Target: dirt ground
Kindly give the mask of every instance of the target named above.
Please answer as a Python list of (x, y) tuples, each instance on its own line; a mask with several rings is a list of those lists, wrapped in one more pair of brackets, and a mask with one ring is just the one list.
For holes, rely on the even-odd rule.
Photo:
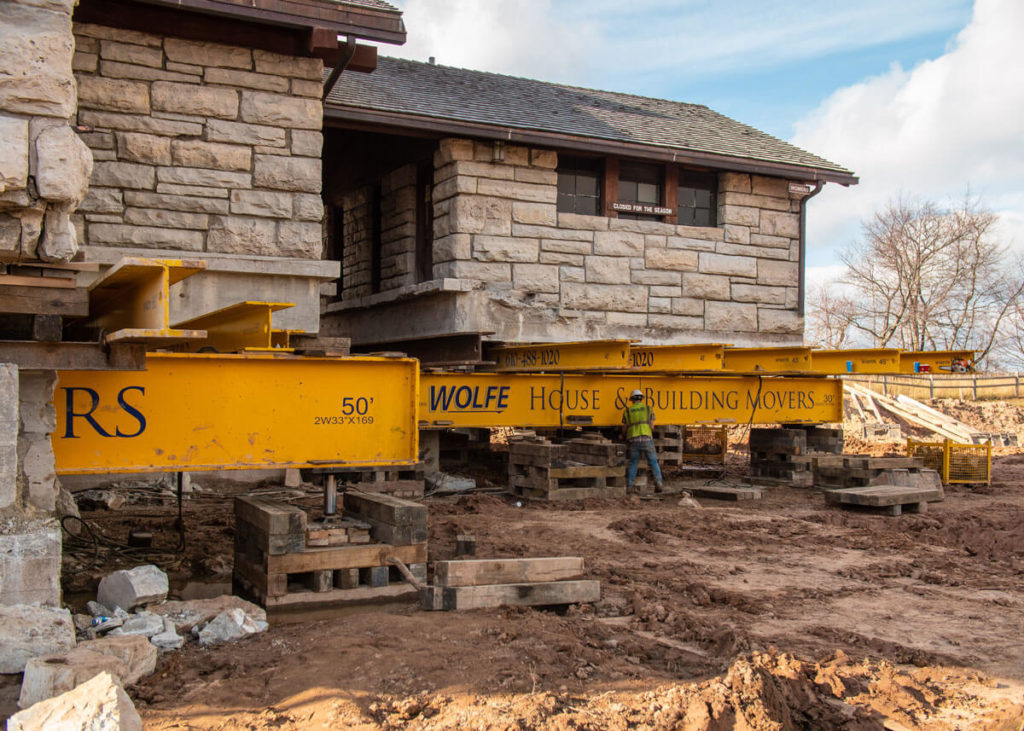
[[(194, 645), (161, 656), (156, 673), (129, 689), (148, 729), (378, 728), (581, 729), (668, 728), (1024, 729), (1024, 453), (996, 457), (991, 487), (954, 487), (925, 513), (894, 517), (826, 508), (819, 491), (772, 487), (761, 501), (727, 502), (699, 499), (700, 508), (678, 504), (678, 497), (521, 505), (495, 494), (430, 499), (430, 559), (452, 558), (456, 534), (474, 534), (479, 557), (584, 556), (588, 577), (602, 580), (602, 600), (561, 613), (527, 608), (427, 613), (410, 604), (288, 618), (261, 635), (207, 650)], [(209, 485), (185, 503), (186, 552), (157, 555), (179, 587), (188, 575), (223, 581), (230, 571), (232, 487)], [(102, 533), (123, 538), (129, 526), (156, 529), (158, 545), (175, 546), (173, 503), (84, 513)], [(66, 557), (66, 588), (84, 598), (111, 564), (80, 548)], [(114, 555), (127, 566), (140, 557)], [(742, 455), (730, 471), (742, 475)]]

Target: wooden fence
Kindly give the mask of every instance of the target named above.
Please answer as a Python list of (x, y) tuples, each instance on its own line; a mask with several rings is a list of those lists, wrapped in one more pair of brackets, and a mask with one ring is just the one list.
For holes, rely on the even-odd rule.
[(1020, 373), (1014, 374), (916, 374), (894, 375), (866, 375), (848, 374), (841, 376), (844, 380), (856, 382), (888, 396), (905, 395), (915, 399), (944, 398), (954, 398), (966, 400), (1004, 399), (1021, 397), (1024, 378)]

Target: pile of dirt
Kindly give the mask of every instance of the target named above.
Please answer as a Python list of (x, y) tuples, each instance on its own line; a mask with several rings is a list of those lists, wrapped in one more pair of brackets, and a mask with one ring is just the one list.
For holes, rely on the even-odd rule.
[(956, 399), (935, 399), (924, 402), (929, 406), (968, 425), (978, 431), (986, 433), (993, 432), (1005, 432), (1021, 434), (1024, 427), (1024, 403), (1020, 400), (990, 401), (972, 401)]

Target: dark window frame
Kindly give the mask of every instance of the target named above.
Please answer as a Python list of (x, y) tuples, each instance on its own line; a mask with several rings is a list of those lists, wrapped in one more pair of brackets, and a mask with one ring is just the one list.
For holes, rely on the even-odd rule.
[(559, 154), (558, 158), (557, 175), (557, 199), (556, 206), (557, 212), (598, 216), (603, 215), (603, 194), (605, 171), (601, 158), (592, 158), (571, 156)]
[(712, 228), (717, 227), (718, 172), (709, 170), (698, 170), (679, 168), (676, 196), (676, 220), (679, 225)]

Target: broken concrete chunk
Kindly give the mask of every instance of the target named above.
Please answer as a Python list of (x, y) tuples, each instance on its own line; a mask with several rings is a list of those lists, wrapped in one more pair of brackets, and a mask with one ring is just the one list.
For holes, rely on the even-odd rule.
[(160, 615), (173, 621), (178, 633), (190, 633), (194, 627), (203, 625), (228, 609), (241, 609), (252, 622), (266, 622), (266, 613), (264, 609), (239, 597), (231, 595), (224, 595), (214, 598), (183, 601), (171, 600), (150, 608), (150, 612)]
[(125, 666), (125, 672), (120, 677), (120, 681), (125, 685), (132, 685), (155, 671), (158, 652), (143, 636), (127, 635), (126, 636), (106, 637), (81, 643), (73, 652), (84, 650), (108, 655), (119, 659)]
[(224, 611), (208, 623), (199, 633), (199, 643), (204, 647), (238, 639), (247, 635), (265, 631), (269, 625), (264, 621), (252, 620), (240, 609), (235, 608)]
[(169, 588), (167, 575), (155, 565), (142, 565), (129, 570), (117, 571), (103, 578), (98, 587), (97, 598), (98, 602), (109, 607), (119, 607), (126, 610), (159, 602), (165, 599)]
[(127, 668), (121, 660), (113, 656), (87, 650), (75, 650), (62, 655), (56, 654), (33, 658), (26, 663), (18, 703), (19, 708), (27, 708), (37, 703), (70, 691), (102, 672), (106, 672), (119, 679), (125, 674)]
[(425, 476), (425, 481), (427, 488), (434, 491), (453, 492), (461, 492), (474, 489), (477, 485), (475, 480), (471, 478), (454, 475), (442, 472), (435, 472)]
[(164, 628), (163, 632), (152, 636), (150, 640), (153, 646), (162, 650), (175, 650), (180, 649), (183, 645), (185, 640), (177, 631), (174, 622), (168, 618), (163, 619)]
[(29, 658), (70, 650), (75, 647), (75, 628), (70, 612), (65, 609), (25, 605), (0, 606), (0, 672), (5, 674), (22, 672)]
[(164, 631), (163, 617), (147, 612), (140, 612), (123, 621), (122, 625), (110, 631), (108, 636), (130, 636), (135, 635), (147, 638)]
[(89, 729), (93, 731), (142, 731), (141, 719), (128, 696), (110, 673), (102, 672), (69, 692), (40, 702), (10, 717), (7, 722), (7, 731), (28, 731), (38, 729)]
[(158, 653), (146, 638), (139, 636), (122, 636), (105, 638), (84, 642), (74, 649), (64, 654), (53, 654), (30, 659), (26, 666), (18, 703), (23, 708), (71, 690), (101, 672), (110, 672), (122, 685), (129, 685), (137, 682), (154, 671)]

